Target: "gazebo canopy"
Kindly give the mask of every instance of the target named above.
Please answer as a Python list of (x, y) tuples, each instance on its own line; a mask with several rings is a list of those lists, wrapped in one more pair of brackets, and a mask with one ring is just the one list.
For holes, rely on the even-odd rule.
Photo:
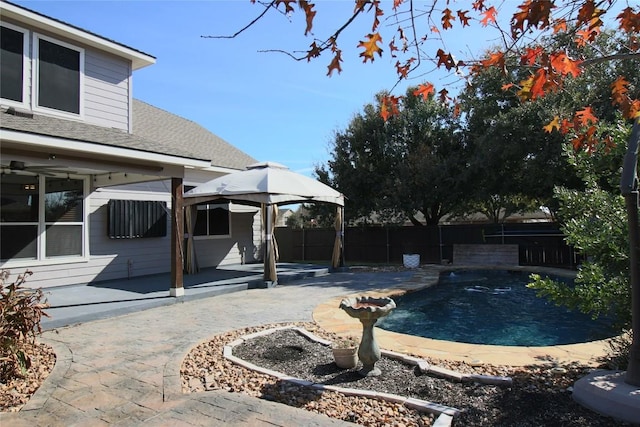
[(267, 283), (277, 283), (276, 262), (277, 246), (274, 241), (275, 237), (273, 233), (277, 211), (276, 205), (295, 203), (307, 203), (320, 202), (338, 205), (337, 214), (340, 224), (336, 223), (336, 239), (332, 261), (333, 268), (342, 265), (342, 246), (344, 197), (341, 193), (322, 183), (306, 176), (293, 172), (281, 164), (270, 162), (262, 162), (248, 166), (245, 170), (232, 173), (214, 179), (192, 189), (184, 194), (184, 206), (190, 206), (219, 199), (235, 201), (262, 205), (263, 224), (265, 228), (264, 241), (265, 254), (264, 261), (264, 278)]
[(280, 164), (272, 162), (262, 162), (248, 166), (246, 170), (233, 173), (216, 178), (192, 189), (184, 194), (185, 199), (184, 204), (190, 205), (218, 199), (223, 199), (275, 205), (294, 203), (323, 202), (344, 206), (344, 196), (332, 188), (316, 180), (294, 172)]

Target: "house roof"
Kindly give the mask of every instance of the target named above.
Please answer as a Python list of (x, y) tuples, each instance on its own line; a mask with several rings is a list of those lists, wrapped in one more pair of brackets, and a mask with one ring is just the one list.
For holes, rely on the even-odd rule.
[(133, 103), (133, 134), (151, 141), (158, 141), (165, 145), (173, 145), (182, 150), (189, 153), (190, 157), (211, 160), (212, 166), (236, 169), (243, 169), (247, 166), (258, 161), (195, 122), (176, 115), (134, 98)]
[(61, 118), (37, 114), (29, 115), (13, 115), (4, 110), (0, 114), (0, 129), (30, 134), (83, 142), (179, 157), (210, 161), (212, 166), (234, 169), (241, 169), (257, 161), (253, 158), (192, 121), (183, 118), (140, 101), (134, 99), (133, 110), (134, 133), (130, 134), (124, 131)]

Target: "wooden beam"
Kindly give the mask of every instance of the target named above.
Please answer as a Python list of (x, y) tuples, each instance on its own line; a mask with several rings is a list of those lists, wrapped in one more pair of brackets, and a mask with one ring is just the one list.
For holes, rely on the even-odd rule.
[(170, 296), (176, 297), (180, 297), (184, 295), (183, 278), (183, 254), (182, 247), (184, 239), (183, 208), (183, 179), (174, 177), (171, 181), (172, 202), (171, 221), (171, 279)]

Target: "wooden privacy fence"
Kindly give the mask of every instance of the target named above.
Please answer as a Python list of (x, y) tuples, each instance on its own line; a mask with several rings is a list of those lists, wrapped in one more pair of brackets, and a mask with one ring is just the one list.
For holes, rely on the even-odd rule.
[[(517, 245), (519, 265), (529, 265), (574, 268), (580, 263), (582, 258), (566, 242), (556, 223), (534, 223), (532, 224), (480, 224), (446, 225), (417, 227), (413, 226), (399, 227), (349, 227), (345, 229), (345, 258), (347, 265), (355, 263), (380, 263), (397, 264), (402, 263), (402, 255), (410, 253), (420, 254), (422, 263), (445, 263), (454, 262), (454, 245), (469, 245), (496, 244)], [(335, 234), (335, 230), (322, 228), (296, 229), (282, 227), (276, 229), (276, 237), (279, 245), (280, 261), (286, 262), (303, 261), (325, 261), (330, 262)]]

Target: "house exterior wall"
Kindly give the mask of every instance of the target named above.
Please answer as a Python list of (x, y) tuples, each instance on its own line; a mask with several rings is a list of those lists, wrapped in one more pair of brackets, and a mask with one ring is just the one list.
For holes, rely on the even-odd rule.
[[(129, 176), (129, 182), (138, 179), (160, 179), (125, 185), (114, 185), (125, 182), (126, 173), (115, 160), (104, 159), (104, 164), (92, 158), (94, 145), (72, 149), (81, 152), (64, 161), (65, 153), (58, 153), (55, 173), (57, 178), (66, 176), (67, 180), (82, 180), (84, 186), (79, 201), (84, 196), (83, 219), (73, 226), (82, 226), (81, 248), (75, 252), (61, 253), (47, 252), (48, 225), (44, 208), (39, 208), (36, 238), (24, 237), (27, 246), (35, 242), (38, 250), (36, 255), (8, 251), (0, 267), (9, 269), (13, 276), (28, 270), (33, 272), (26, 286), (43, 288), (96, 282), (170, 272), (172, 266), (171, 239), (171, 181), (165, 177), (183, 177), (185, 183), (199, 184), (235, 169), (245, 156), (225, 158), (223, 151), (233, 147), (224, 142), (211, 149), (206, 135), (199, 143), (205, 146), (199, 155), (187, 150), (138, 152), (140, 147), (132, 142), (124, 148), (116, 145), (117, 158), (126, 147), (132, 150), (131, 158), (124, 159), (135, 167), (137, 160), (151, 152), (163, 167), (150, 166)], [(23, 96), (0, 100), (3, 110), (8, 107), (31, 110), (35, 113), (34, 117), (79, 122), (131, 133), (133, 112), (132, 71), (155, 63), (155, 58), (105, 39), (97, 40), (93, 34), (65, 24), (46, 22), (49, 18), (38, 19), (26, 18), (13, 10), (15, 6), (2, 2), (2, 21), (24, 35), (23, 53)], [(257, 253), (255, 235), (257, 217), (258, 245), (260, 236), (259, 217), (254, 211), (230, 212), (230, 235), (223, 237), (205, 237), (196, 242), (201, 268), (255, 261)], [(111, 199), (167, 202), (167, 236), (146, 238), (118, 239), (108, 237), (108, 204)], [(49, 96), (55, 101), (73, 101), (71, 106), (46, 100), (44, 95), (36, 102), (36, 59), (38, 47), (47, 47), (46, 43), (38, 44), (39, 39), (75, 52), (73, 58), (79, 58), (80, 64), (72, 60), (67, 68), (73, 72), (73, 90), (64, 90), (65, 96)], [(83, 145), (82, 136), (42, 144), (40, 157), (51, 159), (64, 144)], [(38, 193), (43, 201), (48, 177), (40, 173)], [(39, 73), (42, 82), (56, 73), (46, 74), (47, 59), (44, 54)], [(86, 134), (87, 142), (100, 143), (92, 139), (95, 128), (88, 126), (77, 126)], [(23, 139), (7, 140), (15, 146), (5, 146), (7, 150), (22, 151)], [(31, 127), (10, 128), (21, 133), (20, 137), (32, 134)], [(222, 160), (212, 167), (206, 156), (216, 157), (220, 152)], [(98, 137), (103, 147), (111, 145), (110, 135)], [(184, 143), (176, 139), (168, 142), (158, 137), (158, 145)], [(21, 164), (32, 161), (30, 154), (19, 154), (28, 160), (15, 159)], [(53, 126), (43, 125), (39, 130), (45, 136)], [(21, 190), (15, 195), (18, 204), (26, 193)], [(137, 139), (154, 142), (136, 132)], [(191, 129), (181, 122), (177, 129)], [(26, 175), (36, 177), (35, 173), (24, 171)], [(65, 242), (51, 238), (48, 242)], [(50, 80), (64, 83), (66, 79)], [(198, 128), (193, 134), (202, 135)], [(180, 132), (186, 142), (189, 138)]]
[[(108, 188), (101, 188), (93, 191), (89, 197), (89, 230), (90, 239), (88, 260), (68, 263), (27, 266), (10, 268), (12, 274), (18, 274), (30, 269), (34, 273), (28, 280), (29, 287), (35, 288), (40, 287), (44, 288), (77, 284), (90, 283), (170, 272), (171, 261), (170, 256), (170, 221), (171, 197), (166, 188), (167, 181), (158, 181)], [(149, 201), (162, 201), (167, 203), (167, 235), (163, 237), (128, 239), (110, 239), (107, 234), (107, 206), (110, 199)], [(258, 217), (258, 237), (259, 235), (259, 215), (251, 212), (231, 213), (231, 237), (196, 240), (196, 250), (200, 267), (204, 268), (225, 265), (255, 262), (256, 247), (254, 240), (254, 225)]]
[(118, 58), (88, 49), (85, 52), (85, 85), (84, 89), (85, 103), (85, 118), (86, 122), (102, 126), (120, 129), (129, 131), (131, 75), (132, 75), (131, 64)]
[(201, 268), (214, 267), (218, 265), (223, 265), (247, 263), (255, 262), (254, 254), (255, 248), (253, 242), (253, 237), (251, 232), (255, 214), (251, 213), (231, 213), (231, 238), (195, 239), (195, 245), (198, 262)]
[[(100, 270), (91, 272), (86, 282), (99, 281), (147, 275), (170, 271), (170, 218), (171, 201), (170, 194), (156, 191), (134, 191), (123, 186), (115, 188), (104, 188), (94, 191), (91, 196), (89, 225), (90, 245), (90, 264), (97, 266)], [(163, 237), (140, 238), (130, 239), (112, 239), (107, 236), (108, 222), (108, 203), (110, 199), (145, 201), (162, 201), (167, 203), (167, 235)]]

